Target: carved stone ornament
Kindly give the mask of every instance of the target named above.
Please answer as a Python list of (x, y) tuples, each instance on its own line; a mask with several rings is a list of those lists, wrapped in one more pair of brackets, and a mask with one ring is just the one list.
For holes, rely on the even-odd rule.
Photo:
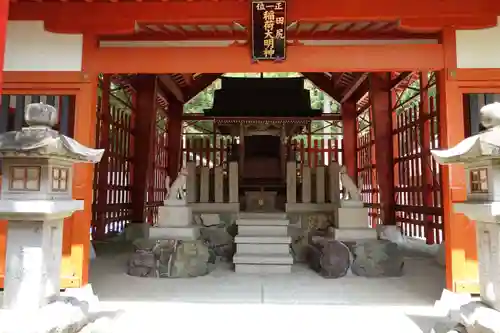
[(186, 168), (182, 168), (177, 177), (173, 183), (171, 187), (167, 187), (167, 193), (165, 201), (170, 202), (175, 201), (179, 202), (181, 201), (185, 202), (186, 201), (186, 197), (183, 189), (184, 189), (185, 186), (188, 173)]
[(340, 172), (340, 178), (343, 186), (347, 191), (349, 195), (349, 200), (356, 201), (362, 201), (362, 197), (360, 189), (359, 189), (351, 178), (347, 173), (347, 170), (345, 166), (341, 166), (340, 169), (339, 174)]
[(11, 131), (0, 135), (0, 157), (24, 156), (29, 157), (55, 157), (72, 159), (80, 162), (95, 163), (100, 161), (104, 153), (104, 149), (94, 149), (84, 146), (73, 139), (59, 133), (51, 128), (51, 127), (57, 123), (57, 111), (53, 106), (41, 103), (34, 103), (26, 106), (25, 113), (25, 120), (31, 126), (23, 128), (19, 131)]
[(469, 163), (475, 161), (480, 161), (486, 159), (490, 159), (493, 157), (500, 157), (500, 103), (496, 102), (482, 107), (480, 111), (480, 115), (481, 123), (488, 129), (478, 134), (465, 139), (450, 149), (438, 150), (432, 150), (431, 152), (435, 160), (440, 164)]

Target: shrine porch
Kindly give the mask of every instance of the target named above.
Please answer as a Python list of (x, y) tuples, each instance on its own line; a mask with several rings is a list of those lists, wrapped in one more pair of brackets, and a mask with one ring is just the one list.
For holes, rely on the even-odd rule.
[(291, 275), (258, 276), (234, 274), (224, 263), (220, 263), (215, 271), (207, 276), (189, 279), (159, 279), (130, 277), (123, 272), (128, 257), (121, 254), (117, 256), (107, 255), (98, 257), (91, 265), (90, 280), (104, 310), (125, 310), (125, 314), (117, 322), (120, 332), (135, 332), (146, 327), (152, 331), (164, 328), (202, 329), (206, 332), (219, 332), (231, 328), (246, 332), (277, 327), (281, 331), (297, 332), (328, 327), (346, 329), (353, 332), (369, 331), (378, 332), (428, 332), (440, 315), (433, 305), (445, 286), (444, 270), (435, 264), (432, 258), (411, 256), (406, 260), (404, 276), (399, 278), (367, 279), (351, 275), (338, 279), (324, 279), (302, 265), (295, 265)]

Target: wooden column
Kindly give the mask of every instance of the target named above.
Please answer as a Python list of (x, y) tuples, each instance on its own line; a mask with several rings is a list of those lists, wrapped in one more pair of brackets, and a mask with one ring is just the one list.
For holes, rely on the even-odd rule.
[(146, 220), (147, 183), (154, 156), (153, 155), (154, 149), (156, 125), (156, 108), (157, 86), (157, 77), (154, 75), (140, 75), (135, 82), (136, 94), (137, 115), (134, 126), (135, 137), (134, 154), (134, 163), (132, 191), (132, 223), (144, 223)]
[(111, 116), (110, 111), (110, 80), (111, 76), (106, 73), (103, 77), (101, 89), (101, 98), (100, 113), (101, 121), (99, 129), (100, 133), (98, 145), (98, 148), (105, 149), (103, 156), (97, 167), (99, 171), (97, 195), (97, 202), (96, 209), (98, 213), (97, 216), (98, 220), (97, 223), (96, 238), (105, 238), (105, 213), (107, 204), (108, 192), (109, 165), (110, 131)]
[[(469, 220), (462, 214), (454, 213), (453, 204), (466, 199), (466, 189), (464, 166), (456, 165), (441, 167), (441, 183), (443, 206), (444, 233), (446, 248), (446, 285), (448, 289), (460, 292), (479, 292), (475, 223)], [(463, 103), (462, 95), (459, 90), (457, 82), (453, 80), (453, 74), (456, 69), (456, 51), (455, 30), (451, 28), (445, 28), (442, 34), (442, 43), (444, 50), (445, 70), (439, 72), (437, 79), (440, 132), (441, 148), (451, 148), (465, 138)]]
[(6, 39), (6, 31), (8, 20), (9, 6), (10, 0), (0, 0), (0, 94), (2, 93), (3, 81), (4, 56), (5, 51)]
[(395, 225), (395, 207), (394, 188), (393, 153), (392, 123), (391, 90), (391, 80), (390, 73), (372, 73), (369, 78), (370, 82), (370, 100), (373, 114), (372, 123), (375, 141), (375, 153), (377, 178), (379, 185), (379, 194), (381, 209), (381, 221), (386, 225)]
[(357, 115), (356, 100), (348, 100), (342, 104), (341, 109), (342, 115), (341, 113), (343, 129), (343, 161), (348, 173), (349, 177), (357, 184), (358, 179), (357, 174)]
[[(70, 217), (66, 218), (64, 222), (63, 239), (63, 256), (61, 264), (62, 287), (79, 287), (88, 284), (88, 271), (90, 259), (90, 228), (92, 217), (94, 164), (75, 164), (72, 188), (73, 199), (84, 201), (84, 209), (76, 212)], [(83, 40), (83, 65), (78, 93), (76, 93), (73, 138), (83, 145), (95, 148), (97, 112), (96, 107), (97, 103), (98, 73), (91, 70), (88, 65), (97, 47), (97, 40), (95, 36), (86, 34)]]
[[(423, 152), (422, 159), (421, 182), (423, 203), (424, 207), (433, 207), (433, 194), (432, 190), (434, 177), (431, 168), (431, 158), (430, 154), (431, 144), (431, 140), (435, 140), (431, 136), (431, 131), (430, 106), (428, 90), (428, 72), (419, 72), (420, 90), (420, 98), (419, 115), (420, 123), (419, 130), (421, 151)], [(427, 244), (434, 244), (435, 240), (433, 224), (433, 215), (426, 213), (428, 214), (424, 214), (424, 230)]]
[(172, 102), (169, 104), (168, 117), (168, 123), (167, 127), (168, 137), (168, 167), (167, 171), (172, 183), (176, 178), (181, 166), (182, 148), (182, 124), (183, 104), (178, 102)]

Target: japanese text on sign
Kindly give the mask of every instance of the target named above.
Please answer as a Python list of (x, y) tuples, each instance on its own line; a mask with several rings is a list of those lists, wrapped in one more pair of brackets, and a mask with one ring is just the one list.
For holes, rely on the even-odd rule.
[(261, 60), (273, 60), (285, 58), (286, 39), (286, 2), (282, 1), (252, 1), (253, 37), (253, 58)]

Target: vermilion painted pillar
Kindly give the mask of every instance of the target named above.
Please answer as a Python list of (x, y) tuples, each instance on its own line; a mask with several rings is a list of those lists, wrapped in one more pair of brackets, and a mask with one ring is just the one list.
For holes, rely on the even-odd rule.
[[(63, 256), (61, 265), (62, 287), (79, 287), (88, 283), (88, 271), (90, 259), (90, 228), (92, 217), (94, 164), (76, 164), (74, 168), (73, 182), (72, 186), (73, 194), (73, 199), (84, 201), (84, 209), (75, 213), (64, 221), (63, 240)], [(76, 95), (73, 136), (75, 140), (86, 146), (95, 147), (97, 112), (96, 113), (98, 80), (98, 73), (89, 70), (88, 64), (92, 61), (91, 55), (97, 48), (97, 38), (92, 35), (84, 35), (83, 46), (83, 58), (80, 88)]]
[(6, 32), (8, 19), (9, 5), (10, 0), (0, 0), (0, 94), (2, 93), (3, 81), (3, 76), (4, 58), (6, 39)]
[(134, 150), (134, 163), (132, 191), (132, 223), (144, 223), (146, 220), (146, 212), (148, 177), (151, 168), (153, 164), (153, 155), (154, 149), (156, 125), (156, 108), (157, 86), (157, 77), (154, 75), (140, 75), (135, 82), (136, 94), (136, 114), (134, 128), (135, 139)]
[(99, 186), (97, 190), (97, 204), (95, 209), (97, 210), (97, 229), (95, 234), (97, 239), (105, 237), (105, 213), (107, 204), (108, 192), (109, 163), (110, 133), (111, 114), (110, 113), (110, 93), (111, 77), (108, 73), (103, 76), (101, 91), (101, 105), (99, 106), (101, 120), (99, 130), (100, 134), (99, 137), (98, 148), (105, 149), (104, 154), (101, 160), (97, 166), (98, 170), (98, 182)]
[(343, 131), (343, 161), (348, 174), (356, 184), (358, 180), (357, 173), (357, 114), (356, 101), (352, 100), (348, 100), (341, 105), (341, 112)]
[[(465, 172), (463, 166), (457, 165), (441, 167), (441, 182), (443, 205), (444, 232), (446, 248), (446, 285), (448, 289), (459, 292), (468, 292), (479, 293), (475, 223), (466, 218), (463, 214), (454, 213), (453, 204), (466, 199), (466, 189)], [(441, 148), (451, 148), (465, 138), (465, 131), (463, 105), (463, 99), (453, 74), (457, 67), (455, 30), (451, 28), (445, 28), (442, 34), (442, 43), (444, 51), (445, 70), (439, 71), (437, 79), (439, 114), (439, 128)]]
[(379, 186), (379, 194), (381, 209), (381, 220), (384, 225), (395, 225), (394, 175), (393, 158), (392, 116), (391, 97), (391, 80), (390, 73), (372, 73), (369, 78), (370, 82), (370, 101), (372, 109), (372, 124), (374, 132), (375, 146), (376, 169)]
[[(421, 151), (423, 152), (422, 159), (422, 172), (421, 176), (422, 196), (424, 207), (433, 207), (433, 194), (432, 189), (434, 176), (431, 169), (431, 155), (430, 157), (431, 141), (435, 139), (431, 137), (431, 130), (430, 107), (428, 89), (428, 72), (420, 72), (419, 76), (420, 84), (420, 104), (419, 108), (420, 130), (420, 141)], [(427, 244), (435, 244), (435, 239), (433, 221), (433, 216), (430, 214), (424, 214), (424, 227)]]
[[(0, 94), (1, 96), (3, 85), (3, 75), (4, 59), (4, 55), (6, 40), (6, 29), (7, 25), (8, 17), (9, 0), (0, 0)], [(0, 259), (0, 287), (4, 288), (3, 287), (4, 264), (5, 252), (5, 246), (0, 246), (0, 257), (3, 259)], [(0, 243), (6, 244), (7, 225), (5, 221), (0, 221)]]
[(168, 135), (168, 174), (172, 183), (175, 179), (180, 169), (181, 164), (182, 148), (182, 125), (183, 103), (172, 103), (169, 105), (168, 116), (168, 123), (167, 127)]

